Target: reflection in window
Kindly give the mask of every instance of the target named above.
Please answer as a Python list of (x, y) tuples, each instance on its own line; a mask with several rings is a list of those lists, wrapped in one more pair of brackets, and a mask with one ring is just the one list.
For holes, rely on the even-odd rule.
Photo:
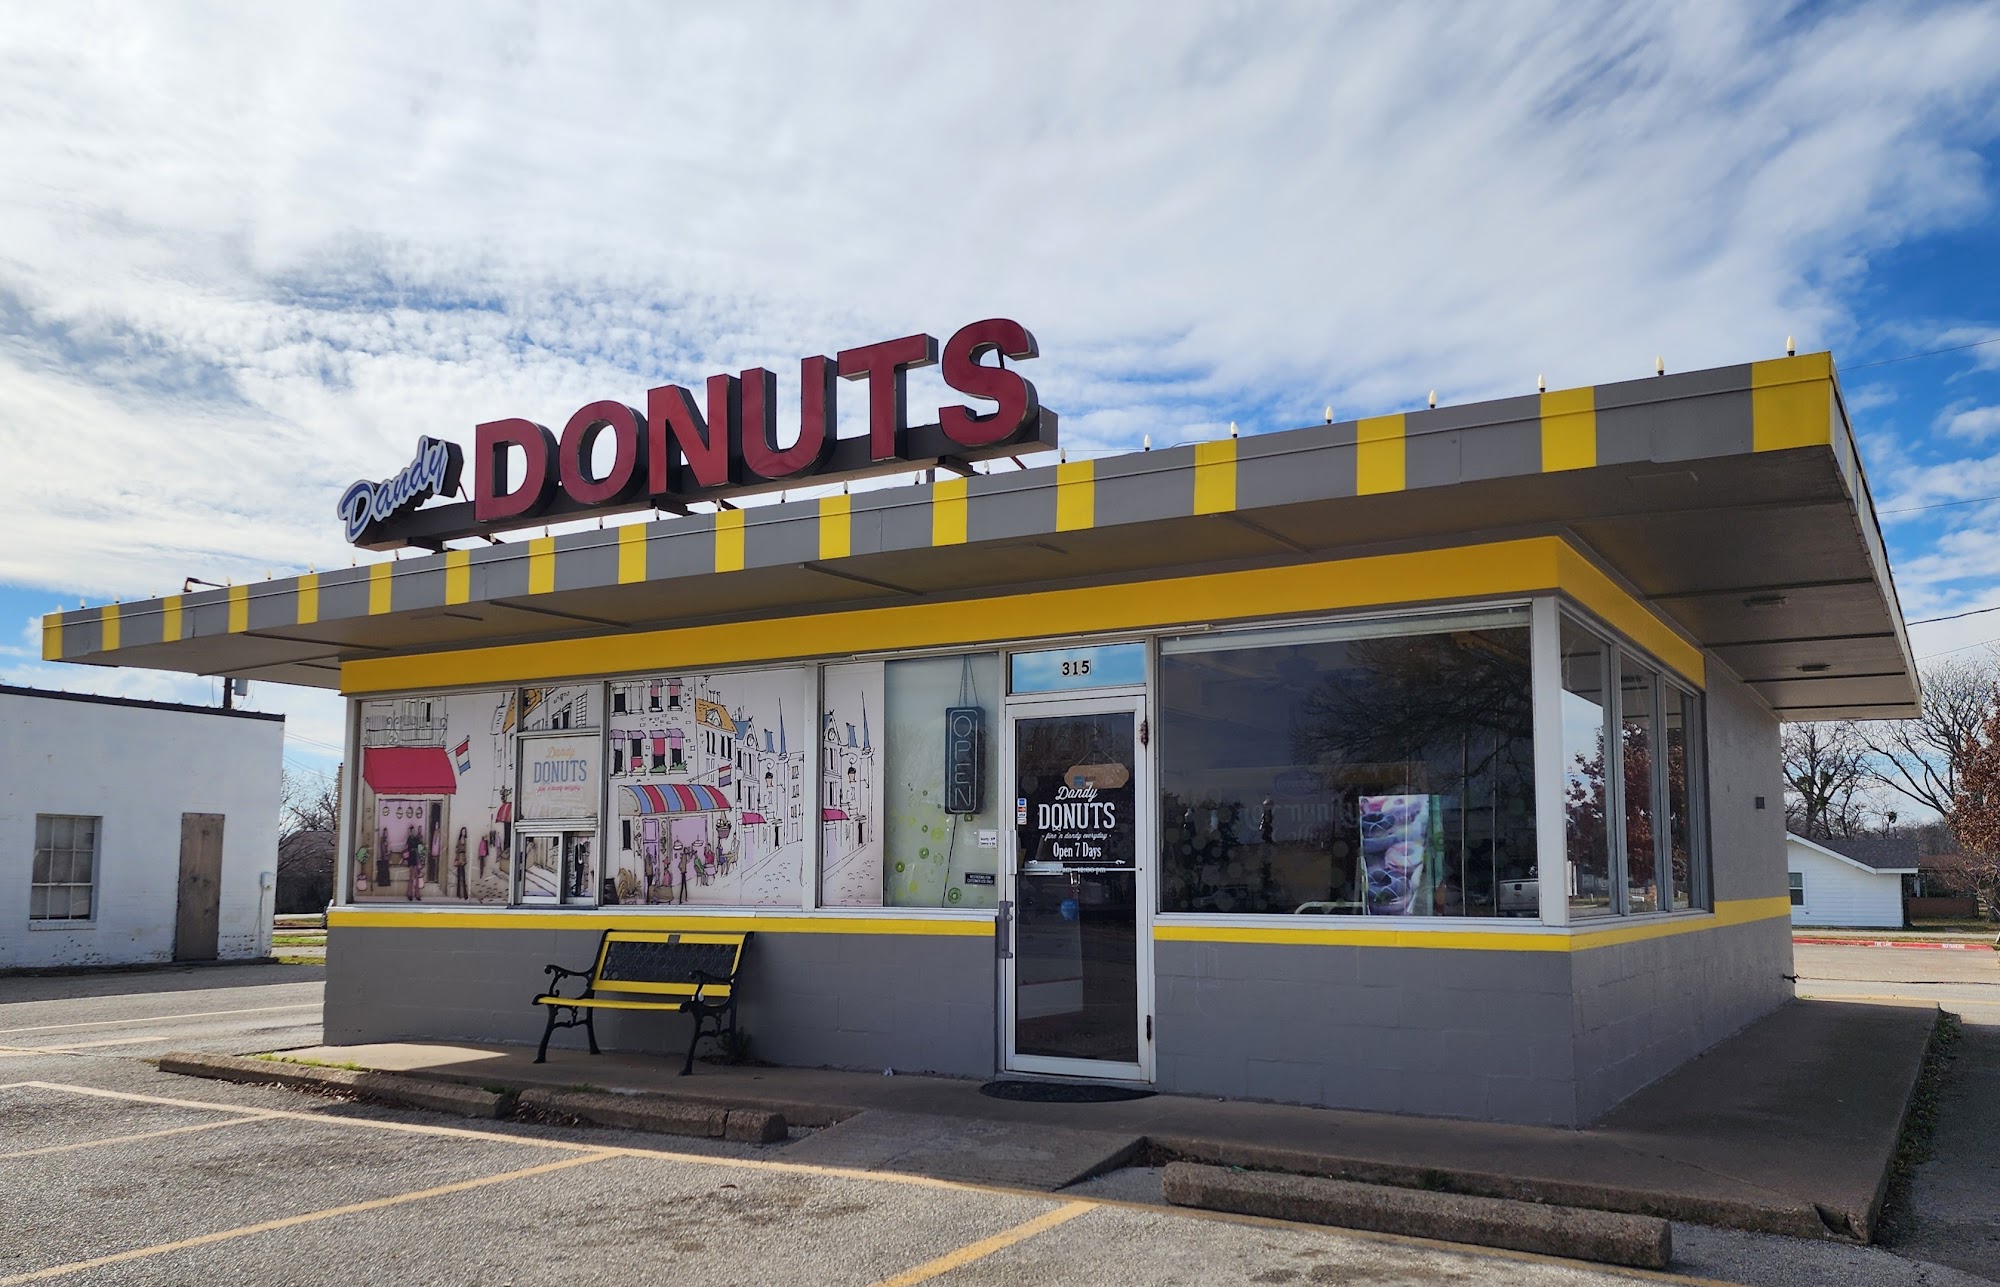
[(1181, 912), (1450, 916), (1537, 915), (1529, 633), (1524, 610), (1438, 618), (1293, 628), (1165, 641), (1159, 673), (1162, 909)]
[(1666, 795), (1672, 908), (1685, 911), (1696, 905), (1693, 820), (1691, 785), (1695, 770), (1690, 761), (1690, 747), (1699, 740), (1693, 735), (1695, 702), (1692, 696), (1671, 684), (1663, 684), (1663, 739), (1666, 757)]
[(1569, 897), (1571, 916), (1582, 917), (1611, 914), (1615, 909), (1611, 876), (1606, 761), (1607, 703), (1606, 699), (1607, 649), (1603, 643), (1565, 618), (1561, 623), (1562, 715), (1566, 846), (1571, 869)]
[(1657, 911), (1660, 907), (1653, 786), (1654, 764), (1654, 698), (1657, 676), (1649, 669), (1636, 665), (1631, 658), (1621, 656), (1620, 677), (1621, 745), (1628, 911), (1636, 913)]

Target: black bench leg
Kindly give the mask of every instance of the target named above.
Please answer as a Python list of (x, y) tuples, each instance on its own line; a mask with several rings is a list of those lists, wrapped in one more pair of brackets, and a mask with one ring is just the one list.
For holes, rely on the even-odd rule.
[(594, 1033), (594, 1018), (595, 1008), (593, 1007), (585, 1010), (585, 1025), (591, 1054), (596, 1055), (601, 1053)]
[(546, 1051), (556, 1023), (556, 1006), (549, 1006), (547, 1023), (535, 1063), (544, 1063), (546, 1059)]
[(693, 1061), (697, 1046), (703, 1035), (703, 1015), (699, 1010), (691, 1012), (694, 1022), (694, 1032), (689, 1044), (683, 1068), (680, 1075), (685, 1076), (691, 1074)]

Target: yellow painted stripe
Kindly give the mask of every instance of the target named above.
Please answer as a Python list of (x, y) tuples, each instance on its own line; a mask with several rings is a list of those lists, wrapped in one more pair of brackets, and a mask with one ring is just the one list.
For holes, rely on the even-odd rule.
[(57, 661), (62, 659), (62, 630), (64, 613), (52, 612), (44, 615), (43, 622), (42, 658), (46, 661)]
[(1688, 680), (1702, 684), (1700, 655), (1557, 537), (1546, 536), (1481, 545), (1083, 588), (641, 632), (610, 632), (592, 637), (437, 653), (353, 660), (342, 665), (342, 691), (354, 694), (659, 671), (665, 669), (1004, 641), (1034, 637), (1167, 627), (1181, 624), (1565, 590), (1613, 625), (1621, 624)]
[(232, 633), (240, 633), (248, 630), (248, 585), (231, 585), (227, 590), (228, 604), (228, 631)]
[(171, 595), (162, 600), (163, 640), (169, 642), (179, 641), (183, 636), (183, 616), (181, 595)]
[(932, 485), (932, 542), (934, 546), (960, 545), (967, 541), (968, 520), (967, 481), (964, 477), (946, 477), (937, 479)]
[(648, 523), (629, 523), (618, 527), (618, 567), (617, 576), (619, 584), (631, 584), (645, 581), (647, 577), (647, 543)]
[[(978, 1240), (898, 1274), (878, 1281), (871, 1287), (913, 1287), (983, 1259), (1096, 1209), (1098, 1204), (1082, 1201), (1073, 1201), (983, 1239)], [(1010, 1280), (1013, 1275), (1003, 1274), (998, 1280)]]
[(1624, 591), (1589, 560), (1565, 543), (1557, 554), (1557, 583), (1567, 594), (1652, 653), (1681, 676), (1699, 686), (1705, 686), (1705, 660), (1701, 650), (1684, 639), (1653, 612)]
[(738, 914), (690, 915), (684, 912), (620, 912), (598, 911), (550, 912), (478, 909), (435, 909), (412, 911), (362, 905), (331, 909), (328, 924), (335, 927), (417, 929), (628, 930), (946, 936), (991, 938), (994, 924), (989, 918), (940, 918), (849, 916), (755, 916)]
[(715, 539), (714, 568), (717, 573), (743, 570), (745, 563), (745, 513), (740, 510), (721, 510), (715, 516)]
[(1193, 489), (1193, 512), (1198, 515), (1231, 512), (1237, 508), (1237, 439), (1232, 438), (1196, 443)]
[(369, 586), (368, 609), (369, 615), (383, 615), (392, 610), (392, 584), (393, 562), (377, 562), (369, 565)]
[(1406, 485), (1406, 426), (1404, 414), (1367, 418), (1357, 421), (1357, 496), (1403, 491)]
[(168, 1254), (343, 1217), (471, 1191), (556, 1172), (617, 1157), (617, 1152), (599, 1151), (495, 1174), (255, 1223), (54, 1266), (0, 1279), (0, 1287), (7, 1287), (64, 1277), (97, 1268), (130, 1263)]
[(1089, 461), (1060, 463), (1057, 468), (1056, 531), (1088, 530), (1094, 526), (1094, 463)]
[(470, 551), (447, 549), (445, 553), (444, 563), (445, 585), (445, 602), (448, 606), (468, 603), (470, 599)]
[(555, 587), (555, 539), (551, 536), (533, 538), (529, 541), (528, 592), (532, 594), (544, 594), (552, 592)]
[(121, 629), (121, 606), (115, 603), (100, 608), (100, 651), (114, 651), (120, 647)]
[(1593, 387), (1541, 393), (1540, 405), (1541, 468), (1544, 473), (1595, 467), (1597, 455), (1597, 431)]
[(1573, 952), (1790, 916), (1789, 896), (1775, 899), (1740, 900), (1720, 903), (1713, 914), (1682, 915), (1603, 927), (1539, 927), (1517, 931), (1463, 931), (1442, 927), (1385, 927), (1354, 925), (1298, 927), (1293, 919), (1275, 918), (1272, 926), (1215, 926), (1178, 925), (1169, 920), (1155, 924), (1153, 934), (1155, 941), (1323, 946), (1349, 946), (1550, 953)]
[(839, 559), (849, 557), (851, 550), (852, 518), (852, 498), (848, 494), (823, 496), (819, 501), (818, 556), (821, 560)]
[(308, 573), (297, 578), (296, 602), (297, 608), (296, 623), (300, 625), (316, 625), (319, 615), (319, 579), (316, 573)]
[(1830, 444), (1832, 440), (1833, 408), (1833, 371), (1830, 353), (1818, 353), (1752, 363), (1753, 449), (1759, 452)]

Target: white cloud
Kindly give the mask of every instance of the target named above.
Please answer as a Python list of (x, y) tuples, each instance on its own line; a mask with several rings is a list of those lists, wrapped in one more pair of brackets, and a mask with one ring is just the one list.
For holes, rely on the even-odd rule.
[(1043, 341), (1032, 375), (1080, 449), (1209, 436), (1234, 419), (1249, 431), (1419, 403), (1432, 387), (1447, 401), (1642, 374), (1658, 352), (1678, 369), (1842, 342), (1854, 332), (1842, 295), (1877, 249), (1988, 209), (1975, 148), (1999, 133), (2000, 11), (1980, 6), (1788, 11), (1773, 7), (1264, 5), (1225, 11), (1138, 4), (1078, 6), (516, 10), (445, 5), (32, 7), (9, 15), (0, 42), (0, 434), (17, 539), (0, 545), (0, 581), (105, 597), (344, 560), (332, 503), (348, 480), (395, 469), (420, 431), (466, 439), (476, 420), (519, 413), (557, 422), (582, 401), (765, 362), (787, 379), (797, 356), (995, 314), (1020, 316)]
[(1942, 428), (1948, 435), (1980, 441), (2000, 433), (2000, 405), (1949, 411), (1942, 419)]

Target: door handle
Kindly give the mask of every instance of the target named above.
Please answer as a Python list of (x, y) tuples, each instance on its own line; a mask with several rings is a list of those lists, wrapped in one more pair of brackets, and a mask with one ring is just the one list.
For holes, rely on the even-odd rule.
[(1003, 960), (1012, 959), (1013, 902), (1001, 899), (996, 905), (995, 936), (996, 959)]

